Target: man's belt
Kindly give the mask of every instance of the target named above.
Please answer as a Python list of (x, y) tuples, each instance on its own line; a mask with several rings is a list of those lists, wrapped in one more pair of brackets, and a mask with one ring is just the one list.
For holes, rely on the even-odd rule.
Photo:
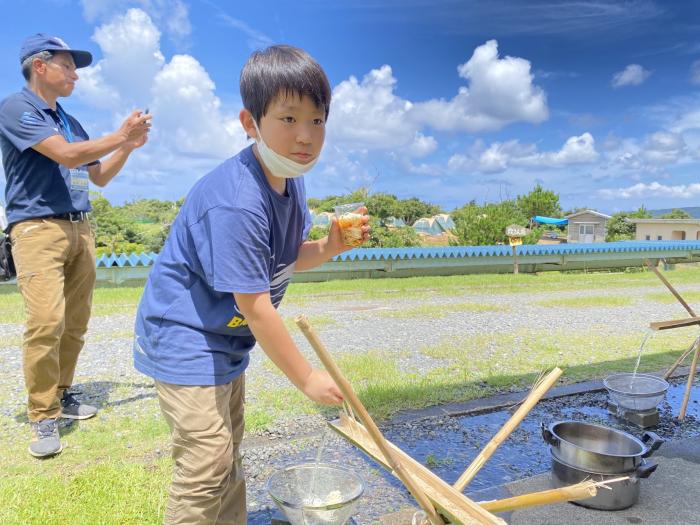
[(79, 211), (81, 212), (69, 212), (61, 214), (51, 215), (43, 218), (52, 219), (67, 220), (71, 222), (80, 222), (88, 220), (89, 216), (88, 212)]

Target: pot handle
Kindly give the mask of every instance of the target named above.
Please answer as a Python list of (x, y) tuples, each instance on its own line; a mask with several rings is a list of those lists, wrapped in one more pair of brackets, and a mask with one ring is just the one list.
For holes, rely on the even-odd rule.
[(560, 442), (559, 438), (554, 435), (544, 422), (542, 422), (541, 427), (542, 437), (545, 442), (553, 446), (558, 446)]
[(658, 463), (654, 462), (647, 462), (646, 464), (640, 465), (632, 475), (631, 478), (635, 481), (642, 479), (648, 478), (658, 467)]
[(646, 431), (643, 435), (641, 439), (643, 443), (648, 444), (648, 448), (642, 455), (643, 458), (646, 458), (652, 455), (654, 451), (658, 450), (665, 441), (663, 438), (659, 437), (656, 433), (650, 431)]

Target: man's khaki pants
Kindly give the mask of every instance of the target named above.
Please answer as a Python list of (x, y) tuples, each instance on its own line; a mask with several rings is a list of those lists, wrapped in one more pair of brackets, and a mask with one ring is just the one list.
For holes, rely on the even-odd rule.
[(76, 222), (54, 219), (31, 219), (14, 224), (10, 233), (13, 255), (17, 271), (17, 283), (25, 304), (26, 324), (23, 340), (23, 363), (25, 382), (28, 393), (28, 419), (33, 422), (60, 416), (61, 410), (59, 401), (64, 391), (71, 386), (79, 354), (83, 346), (89, 320), (96, 274), (94, 240), (88, 221)]
[(172, 437), (172, 456), (174, 463), (174, 472), (164, 521), (166, 525), (246, 525), (246, 499), (245, 480), (239, 448), (244, 433), (244, 378), (243, 374), (230, 383), (214, 386), (184, 386), (155, 381), (161, 409), (170, 428)]

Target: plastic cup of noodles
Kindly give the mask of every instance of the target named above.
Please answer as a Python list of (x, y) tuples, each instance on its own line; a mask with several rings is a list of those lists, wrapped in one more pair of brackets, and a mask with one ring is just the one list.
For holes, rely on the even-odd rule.
[(348, 246), (357, 247), (363, 243), (363, 235), (362, 231), (364, 211), (364, 203), (359, 202), (339, 205), (334, 208), (338, 223), (341, 229), (344, 244)]

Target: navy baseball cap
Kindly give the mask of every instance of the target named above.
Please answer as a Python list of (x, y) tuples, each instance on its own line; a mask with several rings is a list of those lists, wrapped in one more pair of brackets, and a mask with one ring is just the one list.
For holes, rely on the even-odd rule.
[(72, 49), (60, 38), (43, 33), (39, 33), (25, 39), (20, 50), (20, 63), (30, 56), (43, 51), (63, 51), (71, 53), (77, 69), (90, 65), (92, 61), (92, 54), (86, 51)]

